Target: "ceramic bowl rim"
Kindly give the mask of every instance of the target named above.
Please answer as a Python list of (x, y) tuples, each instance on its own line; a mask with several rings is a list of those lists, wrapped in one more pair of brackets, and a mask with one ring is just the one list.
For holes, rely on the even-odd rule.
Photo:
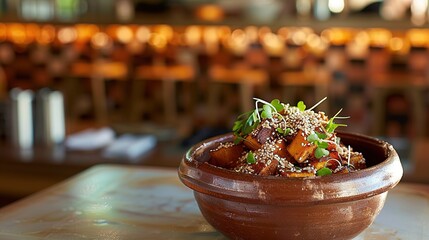
[[(214, 166), (210, 164), (202, 163), (193, 160), (195, 154), (217, 143), (231, 139), (233, 135), (229, 133), (213, 137), (200, 142), (191, 147), (183, 157), (178, 170), (180, 180), (187, 186), (195, 191), (224, 199), (233, 199), (237, 201), (270, 204), (294, 204), (298, 205), (310, 203), (329, 203), (342, 202), (362, 199), (383, 193), (394, 187), (401, 179), (403, 172), (399, 157), (392, 145), (376, 138), (354, 133), (341, 132), (337, 134), (342, 138), (353, 138), (367, 144), (372, 144), (384, 149), (385, 160), (375, 165), (353, 173), (307, 178), (290, 178), (271, 176), (262, 176), (240, 173)], [(278, 193), (279, 189), (283, 190)]]

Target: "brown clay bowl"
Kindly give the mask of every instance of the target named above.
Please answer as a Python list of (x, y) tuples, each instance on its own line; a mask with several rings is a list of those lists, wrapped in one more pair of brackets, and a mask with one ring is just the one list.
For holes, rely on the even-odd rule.
[(403, 172), (399, 157), (393, 147), (388, 143), (366, 136), (348, 133), (338, 133), (345, 145), (351, 145), (354, 149), (363, 153), (367, 161), (368, 168), (357, 172), (310, 178), (299, 178), (265, 177), (233, 172), (207, 164), (209, 150), (215, 148), (218, 143), (232, 140), (232, 134), (218, 136), (197, 144), (190, 149), (184, 157), (179, 168), (179, 176), (182, 182), (194, 191), (195, 198), (204, 217), (215, 229), (232, 239), (350, 239), (356, 236), (370, 225), (383, 207), (388, 191), (396, 185), (401, 179)]

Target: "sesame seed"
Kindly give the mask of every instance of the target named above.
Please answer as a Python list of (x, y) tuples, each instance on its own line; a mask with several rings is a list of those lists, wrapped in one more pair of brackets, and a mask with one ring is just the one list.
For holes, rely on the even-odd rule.
[[(305, 158), (296, 160), (281, 156), (289, 156), (288, 149), (284, 149), (285, 143), (287, 144), (291, 137), (294, 137), (299, 131), (305, 139), (311, 133), (324, 131), (325, 127), (329, 120), (324, 112), (315, 112), (311, 110), (302, 111), (297, 107), (282, 103), (284, 110), (278, 114), (273, 114), (272, 118), (263, 119), (260, 123), (247, 137), (257, 138), (259, 136), (258, 142), (262, 143), (259, 148), (255, 150), (252, 147), (252, 152), (256, 163), (248, 163), (246, 158), (247, 154), (242, 154), (238, 160), (239, 164), (231, 170), (242, 173), (249, 174), (258, 174), (261, 168), (271, 165), (273, 161), (278, 162), (277, 168), (273, 175), (280, 176), (285, 172), (295, 172), (299, 173), (303, 172), (316, 174), (317, 170), (313, 165), (314, 160), (324, 160), (318, 159), (312, 154)], [(359, 163), (365, 166), (365, 159), (361, 153), (355, 152), (348, 146), (347, 147), (337, 141), (336, 133), (326, 133), (328, 136), (322, 140), (330, 144), (329, 152), (334, 152), (338, 159), (334, 159), (343, 165), (348, 164), (351, 157), (355, 163)], [(234, 146), (233, 142), (226, 142), (218, 145), (213, 151)], [(306, 141), (299, 144), (303, 147), (311, 146), (313, 143)], [(269, 129), (270, 133), (265, 135), (259, 135), (260, 131), (264, 129)], [(333, 173), (339, 172), (342, 170), (341, 166), (337, 166)], [(281, 131), (276, 129), (288, 130), (287, 136)], [(267, 136), (264, 140), (261, 136)], [(285, 155), (279, 153), (286, 153)], [(334, 147), (331, 148), (333, 143)]]

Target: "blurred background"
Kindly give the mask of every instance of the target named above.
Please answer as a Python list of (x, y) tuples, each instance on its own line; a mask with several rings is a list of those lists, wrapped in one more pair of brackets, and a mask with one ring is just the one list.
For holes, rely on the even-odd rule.
[(233, 121), (240, 113), (254, 108), (253, 97), (269, 100), (276, 98), (294, 105), (302, 99), (309, 107), (326, 97), (318, 109), (331, 116), (343, 109), (341, 115), (350, 116), (343, 131), (356, 132), (384, 139), (393, 144), (399, 153), (405, 169), (404, 181), (429, 182), (429, 160), (427, 156), (429, 130), (427, 126), (429, 111), (429, 57), (428, 0), (301, 0), (291, 1), (269, 0), (72, 0), (0, 0), (0, 206), (42, 189), (98, 163), (110, 163), (177, 167), (182, 156), (191, 145), (206, 138), (230, 131)]

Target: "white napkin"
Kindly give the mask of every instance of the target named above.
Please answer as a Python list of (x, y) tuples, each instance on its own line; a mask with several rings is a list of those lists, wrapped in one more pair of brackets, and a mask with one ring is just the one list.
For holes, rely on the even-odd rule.
[(96, 129), (90, 129), (82, 131), (71, 135), (66, 138), (65, 145), (68, 149), (73, 150), (93, 150), (105, 147), (109, 144), (114, 141), (115, 135), (114, 131), (110, 128), (106, 128)]
[(104, 156), (108, 158), (118, 158), (134, 159), (139, 157), (148, 152), (156, 146), (157, 140), (153, 135), (138, 135), (124, 134), (119, 137), (104, 150)]

